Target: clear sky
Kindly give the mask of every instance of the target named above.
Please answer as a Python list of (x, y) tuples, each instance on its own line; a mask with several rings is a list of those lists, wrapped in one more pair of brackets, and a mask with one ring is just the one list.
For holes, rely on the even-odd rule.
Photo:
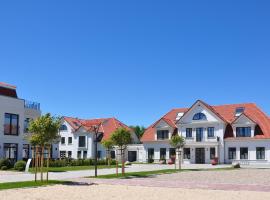
[(83, 118), (94, 118), (115, 116), (129, 125), (141, 125), (148, 126), (172, 108), (190, 106), (199, 98), (212, 105), (248, 102), (256, 102), (266, 113), (270, 114), (270, 1), (266, 0), (255, 1), (243, 0), (184, 1), (144, 0), (72, 1), (66, 0), (26, 1), (0, 1), (0, 81), (6, 82), (17, 85), (19, 97), (40, 102), (43, 112), (50, 112), (54, 114), (72, 116)]

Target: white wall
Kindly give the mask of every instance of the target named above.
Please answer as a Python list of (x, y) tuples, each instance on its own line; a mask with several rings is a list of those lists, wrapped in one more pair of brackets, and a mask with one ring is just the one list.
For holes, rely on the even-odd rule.
[[(40, 116), (40, 111), (38, 111), (30, 109), (26, 109), (24, 106), (24, 100), (22, 99), (15, 98), (3, 96), (0, 96), (0, 124), (2, 124), (0, 127), (0, 158), (4, 158), (4, 143), (13, 143), (18, 144), (18, 150), (17, 154), (18, 154), (17, 160), (21, 160), (23, 155), (23, 144), (29, 144), (29, 143), (25, 138), (26, 134), (24, 132), (24, 122), (25, 118), (29, 118), (34, 119)], [(19, 134), (18, 136), (8, 135), (4, 135), (4, 121), (5, 113), (8, 113), (15, 114), (19, 115)], [(31, 149), (29, 152), (31, 157)]]
[[(248, 147), (248, 158), (250, 161), (250, 163), (255, 163), (253, 162), (262, 163), (266, 162), (270, 163), (270, 140), (256, 139), (250, 140), (252, 139), (243, 139), (242, 141), (236, 140), (233, 141), (229, 140), (225, 140), (225, 158), (226, 156), (225, 162), (228, 163), (232, 163), (232, 160), (229, 160), (228, 153), (228, 149), (231, 147), (235, 147), (236, 149), (236, 160), (240, 161), (240, 148), (243, 147)], [(265, 147), (265, 160), (256, 160), (256, 147)]]

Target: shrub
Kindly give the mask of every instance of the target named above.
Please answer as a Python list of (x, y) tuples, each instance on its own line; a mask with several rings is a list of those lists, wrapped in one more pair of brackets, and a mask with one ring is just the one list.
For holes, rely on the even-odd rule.
[(21, 161), (17, 161), (14, 166), (14, 169), (20, 171), (24, 171), (26, 166), (26, 162), (22, 160)]
[(0, 168), (2, 169), (3, 166), (7, 167), (7, 169), (12, 168), (13, 167), (11, 161), (8, 159), (1, 159), (0, 162)]
[(3, 166), (2, 165), (1, 170), (7, 170), (9, 168), (7, 166)]
[(233, 168), (240, 168), (240, 163), (237, 163), (233, 165)]

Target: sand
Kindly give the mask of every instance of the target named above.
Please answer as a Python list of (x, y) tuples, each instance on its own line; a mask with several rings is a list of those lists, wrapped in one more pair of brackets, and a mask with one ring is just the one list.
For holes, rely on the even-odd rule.
[(162, 199), (166, 200), (179, 199), (183, 200), (187, 199), (210, 200), (214, 200), (218, 199), (223, 200), (227, 199), (234, 200), (253, 200), (270, 199), (270, 192), (240, 191), (232, 191), (210, 190), (193, 189), (171, 188), (149, 187), (135, 186), (113, 185), (102, 185), (78, 186), (59, 185), (35, 188), (19, 189), (14, 189), (10, 190), (0, 191), (0, 199), (3, 200), (96, 200), (128, 200), (136, 200), (138, 199), (143, 200)]

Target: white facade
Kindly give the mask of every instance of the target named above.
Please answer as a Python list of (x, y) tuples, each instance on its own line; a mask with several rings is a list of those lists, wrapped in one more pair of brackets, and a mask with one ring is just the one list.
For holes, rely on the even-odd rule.
[[(158, 162), (162, 159), (170, 160), (173, 151), (169, 141), (171, 138), (173, 132), (177, 131), (177, 134), (183, 136), (185, 139), (185, 145), (182, 153), (183, 163), (210, 163), (213, 159), (218, 158), (218, 163), (230, 163), (253, 164), (270, 164), (270, 139), (255, 137), (255, 128), (258, 125), (243, 113), (238, 113), (234, 116), (236, 120), (230, 124), (220, 115), (203, 102), (197, 101), (190, 109), (186, 109), (186, 113), (175, 113), (175, 119), (169, 119), (175, 122), (176, 127), (172, 126), (172, 124), (168, 123), (168, 119), (165, 120), (166, 115), (152, 127), (154, 136), (154, 141), (143, 141), (144, 153), (141, 159), (145, 162), (151, 161)], [(233, 136), (226, 138), (225, 136), (227, 126), (230, 126), (232, 131)], [(165, 134), (165, 138), (158, 139), (157, 134), (161, 131), (167, 131)], [(237, 130), (246, 131), (248, 135), (240, 136), (236, 134)]]
[[(25, 119), (34, 119), (38, 117), (41, 113), (39, 109), (39, 105), (35, 103), (24, 102), (25, 100), (13, 97), (5, 96), (0, 94), (0, 122), (3, 124), (0, 127), (0, 158), (9, 158), (14, 161), (19, 160), (26, 159), (31, 157), (31, 148), (28, 141), (25, 138), (26, 134), (25, 133)], [(10, 125), (8, 118), (7, 120), (7, 115), (11, 116), (10, 118), (14, 124)], [(9, 131), (11, 126), (13, 131)], [(16, 118), (14, 120), (11, 118)]]
[[(59, 144), (59, 153), (58, 157), (61, 158), (84, 159), (93, 159), (95, 156), (94, 132), (87, 131), (82, 125), (78, 130), (74, 130), (74, 129), (67, 121), (63, 120), (62, 124), (62, 128), (59, 133), (61, 138), (61, 140)], [(135, 156), (136, 161), (140, 159), (143, 160), (139, 157), (142, 153), (142, 145), (138, 145), (132, 144), (128, 146), (126, 154), (126, 160), (129, 160), (128, 156), (130, 153), (130, 157)], [(100, 159), (105, 159), (106, 157), (106, 149), (100, 144), (102, 143), (98, 143), (97, 147), (99, 160)], [(139, 143), (139, 141), (137, 137), (133, 131), (132, 134), (132, 138), (134, 143)], [(85, 140), (84, 145), (80, 146), (79, 138), (81, 138), (81, 140)], [(115, 151), (117, 150), (113, 150), (111, 151), (115, 152), (115, 157), (118, 157), (119, 152)]]

